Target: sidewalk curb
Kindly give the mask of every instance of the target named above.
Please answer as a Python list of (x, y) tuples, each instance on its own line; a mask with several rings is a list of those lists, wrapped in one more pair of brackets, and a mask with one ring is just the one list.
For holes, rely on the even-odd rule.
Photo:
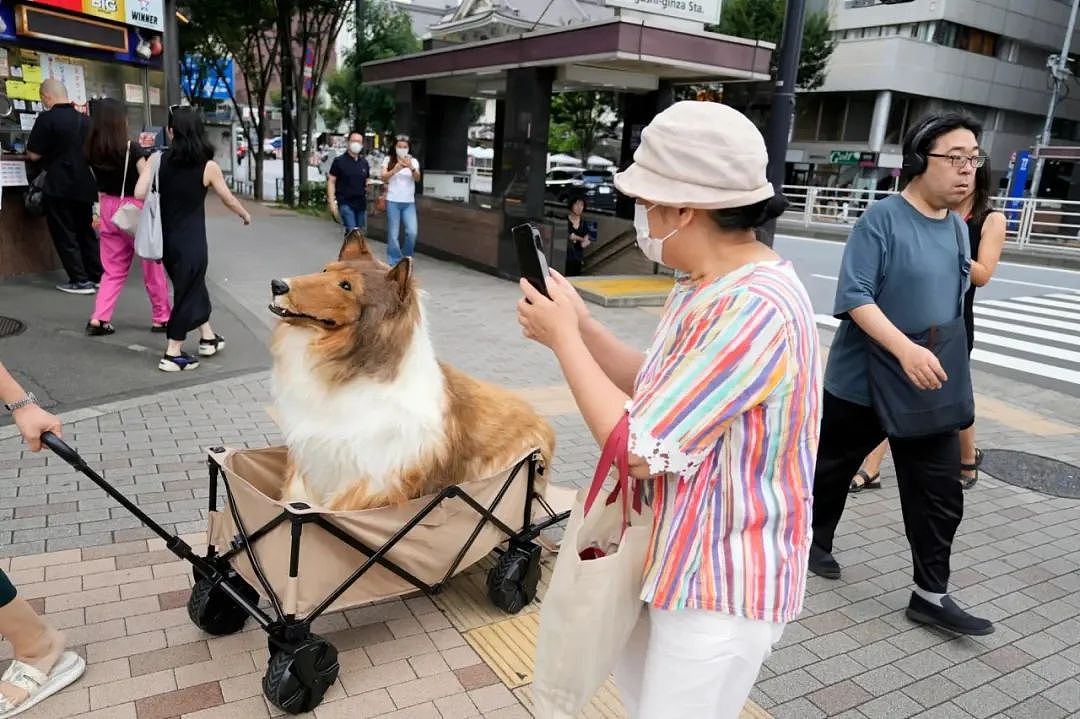
[[(64, 425), (95, 418), (125, 410), (139, 407), (167, 400), (178, 399), (196, 392), (200, 393), (228, 387), (264, 376), (269, 377), (269, 370), (259, 370), (252, 372), (248, 371), (229, 377), (221, 378), (205, 384), (166, 390), (158, 393), (144, 394), (133, 397), (70, 410), (57, 415)], [(0, 441), (21, 436), (15, 424), (0, 426)]]

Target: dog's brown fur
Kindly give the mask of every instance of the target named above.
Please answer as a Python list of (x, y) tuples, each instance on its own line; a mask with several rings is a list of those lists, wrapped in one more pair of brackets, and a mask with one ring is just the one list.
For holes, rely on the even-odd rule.
[[(288, 280), (288, 293), (275, 298), (276, 313), (284, 316), (271, 343), (276, 365), (283, 360), (283, 345), (290, 332), (314, 327), (308, 347), (318, 381), (330, 390), (355, 382), (391, 383), (397, 377), (415, 332), (422, 331), (420, 299), (408, 258), (392, 268), (373, 257), (359, 230), (348, 235), (336, 260), (321, 272)], [(370, 476), (342, 477), (340, 490), (327, 497), (312, 497), (301, 473), (290, 469), (283, 497), (305, 496), (334, 510), (351, 510), (382, 506), (436, 493), (444, 487), (499, 474), (531, 448), (540, 448), (545, 466), (550, 466), (555, 444), (554, 430), (527, 402), (508, 390), (474, 378), (439, 361), (444, 381), (443, 439), (419, 449), (416, 463), (400, 468), (395, 477), (381, 477), (382, 491), (372, 491)], [(364, 421), (371, 422), (379, 407), (357, 408), (357, 412), (372, 412)]]

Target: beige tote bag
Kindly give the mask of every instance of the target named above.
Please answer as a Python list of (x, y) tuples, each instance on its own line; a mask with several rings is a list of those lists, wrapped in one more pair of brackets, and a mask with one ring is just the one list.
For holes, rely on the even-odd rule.
[[(644, 603), (640, 600), (645, 556), (652, 528), (652, 511), (641, 504), (640, 485), (628, 476), (628, 419), (625, 414), (606, 442), (589, 491), (578, 494), (542, 605), (535, 663), (533, 693), (535, 716), (541, 719), (569, 719), (578, 715), (609, 677), (636, 624)], [(616, 464), (619, 481), (607, 502), (596, 502), (611, 464)]]

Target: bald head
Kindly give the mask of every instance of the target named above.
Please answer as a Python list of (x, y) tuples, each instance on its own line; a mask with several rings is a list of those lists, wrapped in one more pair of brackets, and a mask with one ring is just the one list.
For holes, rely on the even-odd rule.
[(65, 86), (59, 81), (53, 78), (48, 78), (42, 81), (39, 92), (44, 106), (49, 109), (55, 104), (68, 102), (68, 95)]

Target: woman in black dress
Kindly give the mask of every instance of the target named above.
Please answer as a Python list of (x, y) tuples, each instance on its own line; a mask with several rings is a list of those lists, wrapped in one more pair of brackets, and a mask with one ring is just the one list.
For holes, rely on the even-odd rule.
[(208, 262), (208, 251), (204, 207), (207, 188), (213, 188), (226, 206), (240, 217), (245, 225), (251, 222), (250, 214), (228, 189), (219, 165), (211, 159), (214, 153), (199, 114), (187, 106), (170, 108), (167, 132), (170, 147), (144, 167), (135, 192), (137, 198), (144, 199), (153, 181), (155, 166), (160, 162), (158, 182), (163, 240), (163, 264), (173, 285), (174, 302), (166, 333), (169, 342), (157, 368), (170, 372), (194, 369), (200, 365), (198, 359), (182, 350), (187, 333), (198, 328), (200, 335), (198, 355), (212, 356), (225, 347), (224, 339), (214, 331), (209, 323), (211, 304), (205, 278)]
[[(989, 160), (984, 158), (984, 164), (976, 169), (974, 186), (969, 195), (954, 209), (968, 225), (971, 257), (970, 275), (971, 285), (964, 299), (964, 315), (970, 356), (974, 343), (974, 315), (973, 306), (976, 288), (984, 286), (990, 281), (1000, 259), (1006, 236), (1007, 221), (1003, 213), (994, 209), (990, 199), (991, 186)], [(976, 446), (974, 424), (960, 432), (961, 456), (961, 469), (959, 478), (964, 489), (969, 489), (976, 483), (983, 453)]]
[(583, 197), (572, 197), (568, 204), (567, 230), (568, 236), (566, 267), (566, 276), (575, 276), (581, 274), (583, 266), (585, 248), (590, 244), (590, 239), (582, 216), (587, 206)]

